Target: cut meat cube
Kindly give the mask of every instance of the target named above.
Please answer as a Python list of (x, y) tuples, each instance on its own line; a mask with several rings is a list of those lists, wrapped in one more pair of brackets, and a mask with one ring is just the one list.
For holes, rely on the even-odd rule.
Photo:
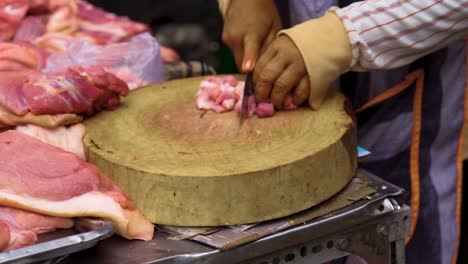
[(42, 22), (40, 18), (31, 16), (24, 19), (16, 31), (13, 41), (16, 42), (21, 41), (25, 41), (29, 42), (41, 36), (45, 33), (45, 26)]
[(13, 130), (0, 133), (0, 185), (0, 204), (6, 206), (13, 206), (29, 211), (52, 216), (65, 217), (100, 217), (114, 222), (117, 233), (126, 238), (148, 240), (152, 239), (154, 232), (154, 227), (138, 210), (133, 203), (121, 189), (93, 165), (82, 160), (73, 154)]
[(37, 235), (40, 234), (53, 231), (57, 229), (65, 229), (73, 227), (74, 223), (73, 218), (66, 218), (47, 216), (22, 210), (20, 209), (10, 207), (0, 206), (0, 252), (11, 250), (34, 244), (37, 240)]
[(29, 124), (27, 125), (20, 125), (15, 128), (15, 130), (35, 138), (43, 142), (60, 148), (67, 151), (71, 152), (75, 154), (83, 160), (87, 160), (86, 159), (83, 142), (82, 139), (85, 133), (85, 128), (83, 124), (76, 124), (72, 126), (68, 127), (62, 126), (57, 128), (51, 129), (41, 127), (34, 125)]
[(256, 115), (261, 118), (266, 117), (270, 117), (274, 115), (275, 113), (274, 105), (272, 103), (268, 103), (262, 102), (257, 105), (256, 111)]
[(17, 28), (26, 14), (28, 9), (28, 4), (23, 0), (2, 0), (0, 3), (0, 41), (9, 41), (13, 36)]

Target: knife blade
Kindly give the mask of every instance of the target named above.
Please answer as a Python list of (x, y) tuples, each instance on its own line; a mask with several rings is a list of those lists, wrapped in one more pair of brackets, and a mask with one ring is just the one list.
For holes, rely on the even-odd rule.
[(252, 75), (252, 71), (248, 72), (246, 77), (243, 94), (241, 106), (240, 119), (240, 127), (248, 117), (248, 98), (254, 94), (253, 90)]

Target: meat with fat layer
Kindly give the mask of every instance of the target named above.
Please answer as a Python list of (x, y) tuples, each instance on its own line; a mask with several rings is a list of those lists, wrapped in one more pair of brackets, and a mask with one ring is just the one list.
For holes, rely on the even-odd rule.
[(66, 229), (74, 227), (74, 220), (71, 218), (67, 218), (48, 216), (19, 209), (10, 207), (0, 206), (0, 252), (7, 251), (34, 244), (37, 240), (37, 235), (40, 234), (53, 231), (57, 229)]
[(152, 239), (154, 231), (153, 225), (142, 215), (124, 192), (95, 166), (82, 160), (74, 154), (50, 145), (16, 131), (10, 130), (0, 134), (0, 163), (0, 205), (15, 207), (25, 210), (52, 216), (65, 217), (98, 217), (110, 220), (115, 223), (117, 233), (126, 238), (148, 240)]

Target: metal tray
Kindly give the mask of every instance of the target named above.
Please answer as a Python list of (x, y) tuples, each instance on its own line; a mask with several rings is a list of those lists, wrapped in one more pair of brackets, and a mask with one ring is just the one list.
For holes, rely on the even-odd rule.
[(42, 235), (39, 236), (39, 243), (19, 249), (9, 251), (4, 253), (0, 253), (0, 264), (13, 263), (35, 263), (47, 260), (47, 263), (56, 263), (65, 258), (70, 254), (93, 247), (100, 241), (106, 239), (114, 234), (114, 229), (113, 224), (109, 222), (105, 222), (103, 225), (94, 230), (82, 233), (77, 233), (72, 229), (60, 230)]

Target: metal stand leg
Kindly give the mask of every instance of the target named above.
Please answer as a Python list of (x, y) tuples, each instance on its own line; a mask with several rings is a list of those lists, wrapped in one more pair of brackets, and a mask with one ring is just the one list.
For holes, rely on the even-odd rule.
[(405, 251), (404, 238), (408, 231), (407, 217), (400, 214), (396, 214), (385, 217), (385, 220), (361, 227), (338, 240), (337, 249), (359, 256), (369, 264), (405, 264)]

